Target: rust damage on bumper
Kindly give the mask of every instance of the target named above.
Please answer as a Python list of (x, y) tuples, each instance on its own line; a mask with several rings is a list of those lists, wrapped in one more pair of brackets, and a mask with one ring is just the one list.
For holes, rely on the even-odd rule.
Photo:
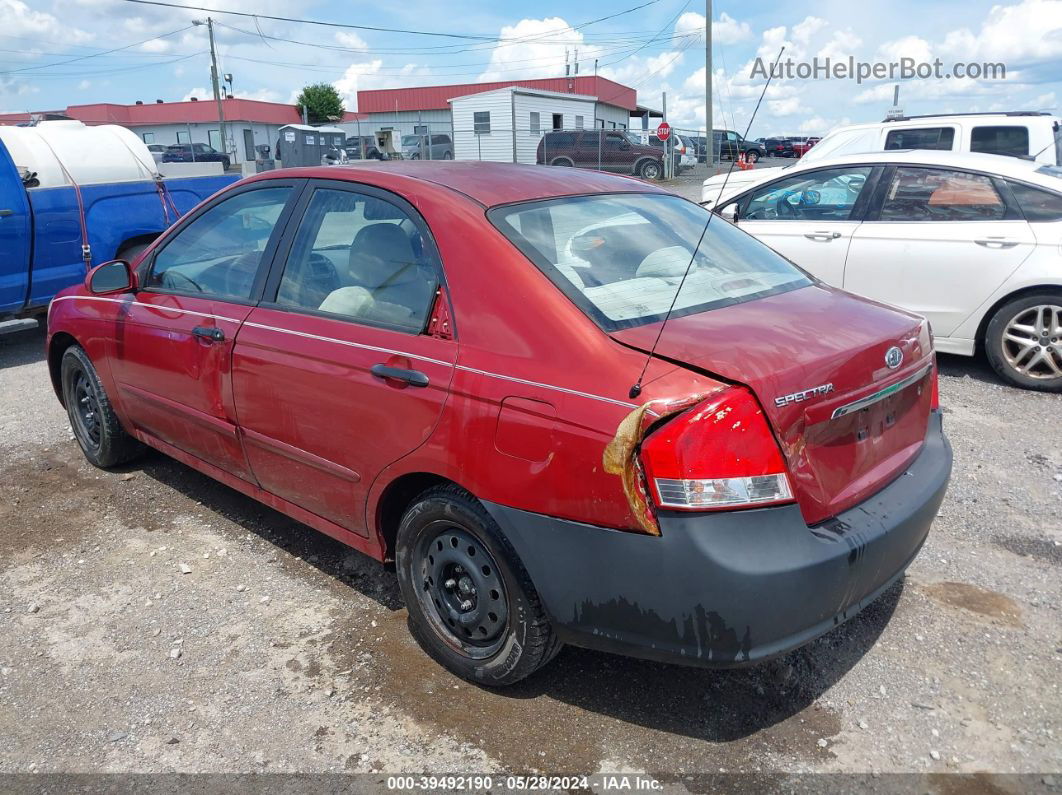
[(649, 430), (666, 418), (681, 412), (702, 401), (725, 387), (719, 387), (714, 389), (693, 393), (679, 397), (662, 398), (646, 402), (631, 411), (620, 423), (614, 436), (605, 447), (602, 461), (605, 472), (619, 476), (632, 513), (643, 532), (656, 536), (662, 534), (647, 490), (645, 478), (637, 453), (639, 444)]

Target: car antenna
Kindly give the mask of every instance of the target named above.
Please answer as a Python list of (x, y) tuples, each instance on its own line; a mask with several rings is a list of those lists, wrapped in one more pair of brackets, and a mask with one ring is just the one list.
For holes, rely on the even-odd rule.
[[(637, 380), (631, 387), (628, 394), (630, 399), (638, 398), (642, 390), (642, 382), (672, 312), (696, 257), (697, 252), (707, 232), (709, 225), (716, 214), (713, 209), (710, 213), (673, 297), (672, 301), (660, 327)], [(776, 68), (785, 49), (783, 44), (768, 74), (767, 80), (748, 123), (743, 139), (747, 137), (766, 92), (775, 73)], [(727, 183), (737, 161), (738, 153), (732, 153), (732, 161), (718, 194), (721, 200)], [(714, 131), (706, 131), (708, 144), (714, 148)], [(710, 160), (714, 153), (709, 153)]]

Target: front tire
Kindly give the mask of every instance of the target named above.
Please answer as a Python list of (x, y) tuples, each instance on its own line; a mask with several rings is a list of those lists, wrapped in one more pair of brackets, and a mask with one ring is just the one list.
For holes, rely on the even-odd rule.
[(130, 461), (141, 453), (144, 447), (124, 431), (106, 394), (97, 372), (85, 351), (77, 345), (72, 345), (64, 353), (61, 363), (61, 383), (64, 402), (75, 438), (89, 462), (100, 468), (108, 468)]
[(753, 164), (757, 163), (760, 158), (759, 153), (755, 150), (749, 150), (746, 154), (746, 162)]
[(1053, 392), (1062, 392), (1062, 293), (1039, 293), (1021, 297), (1008, 302), (998, 309), (990, 321), (985, 334), (985, 347), (987, 358), (997, 373), (1012, 384), (1028, 389)]
[(410, 632), (424, 651), (457, 676), (480, 685), (507, 686), (528, 677), (555, 656), (561, 647), (526, 571), (502, 531), (479, 502), (464, 490), (453, 485), (436, 487), (422, 494), (402, 519), (397, 535), (396, 564), (399, 582), (408, 611)]

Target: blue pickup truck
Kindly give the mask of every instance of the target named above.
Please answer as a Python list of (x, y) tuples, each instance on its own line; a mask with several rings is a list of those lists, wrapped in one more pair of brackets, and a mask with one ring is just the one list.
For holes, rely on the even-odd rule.
[[(60, 143), (24, 133), (15, 137), (9, 127), (0, 139), (0, 321), (42, 313), (56, 292), (81, 280), (89, 267), (113, 259), (132, 259), (173, 222), (199, 202), (237, 179), (231, 175), (196, 176), (161, 179), (150, 173), (152, 161), (140, 139), (122, 128), (117, 144), (130, 152), (135, 169), (121, 168), (122, 158), (110, 153), (117, 164), (109, 171), (98, 165), (108, 157), (100, 153), (99, 134), (87, 136), (94, 145), (78, 149), (94, 172), (85, 182), (78, 177), (71, 162), (79, 157), (59, 158)], [(67, 139), (77, 130), (64, 130)]]

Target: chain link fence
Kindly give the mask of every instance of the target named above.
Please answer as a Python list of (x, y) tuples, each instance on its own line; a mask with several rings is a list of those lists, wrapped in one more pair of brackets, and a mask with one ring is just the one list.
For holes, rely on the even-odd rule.
[(596, 170), (657, 180), (708, 173), (704, 131), (673, 129), (667, 141), (661, 141), (653, 130), (591, 127), (566, 127), (551, 129), (530, 126), (496, 125), (488, 118), (469, 127), (455, 127), (451, 122), (415, 122), (383, 119), (343, 125), (347, 133), (345, 153), (348, 160), (453, 160), (533, 164)]

